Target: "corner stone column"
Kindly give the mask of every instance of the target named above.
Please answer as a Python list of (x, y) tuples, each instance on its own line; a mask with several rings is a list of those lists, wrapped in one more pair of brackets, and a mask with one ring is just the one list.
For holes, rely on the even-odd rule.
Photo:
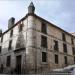
[(35, 26), (34, 21), (34, 17), (30, 15), (31, 16), (28, 16), (27, 20), (28, 18), (27, 23), (27, 28), (28, 26), (27, 34), (26, 47), (26, 69), (28, 73), (34, 73), (35, 69), (35, 51), (34, 46), (35, 48), (35, 42), (34, 44), (35, 40), (34, 42), (35, 38), (34, 40), (35, 34), (34, 30)]

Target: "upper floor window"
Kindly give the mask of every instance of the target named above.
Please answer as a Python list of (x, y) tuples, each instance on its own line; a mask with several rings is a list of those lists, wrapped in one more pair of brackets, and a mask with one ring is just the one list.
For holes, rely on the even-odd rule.
[(3, 35), (1, 38), (1, 42), (3, 42)]
[(74, 64), (75, 62), (75, 55), (74, 57)]
[(63, 50), (66, 54), (67, 52), (67, 44), (63, 43)]
[(45, 34), (47, 34), (47, 25), (44, 23), (42, 23), (41, 28), (41, 32)]
[(0, 45), (0, 52), (1, 54), (1, 49), (2, 49)]
[(64, 62), (66, 66), (68, 64), (67, 60), (67, 56), (64, 56)]
[(71, 39), (71, 44), (75, 45), (74, 44), (74, 41), (72, 37)]
[(55, 63), (58, 64), (58, 55), (55, 54)]
[(10, 67), (11, 60), (11, 56), (7, 56), (6, 66), (9, 67)]
[(42, 62), (46, 62), (47, 60), (47, 56), (46, 52), (42, 52)]
[(75, 47), (72, 47), (72, 50), (74, 56), (75, 54)]
[(13, 28), (10, 32), (10, 37), (14, 36), (13, 35)]
[(59, 50), (58, 45), (58, 41), (54, 40), (54, 50), (57, 51)]
[(41, 36), (41, 46), (45, 48), (47, 48), (47, 37), (42, 35)]
[(19, 31), (20, 33), (23, 29), (23, 24), (20, 24), (19, 27)]
[(66, 41), (66, 37), (64, 33), (62, 33), (62, 40), (65, 41)]
[(12, 39), (11, 41), (10, 39), (9, 44), (8, 50), (11, 50), (12, 48)]

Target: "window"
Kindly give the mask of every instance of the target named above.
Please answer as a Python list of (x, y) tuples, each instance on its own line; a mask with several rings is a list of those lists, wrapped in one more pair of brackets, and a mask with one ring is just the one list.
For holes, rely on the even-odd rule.
[(11, 56), (7, 56), (7, 60), (6, 65), (8, 67), (10, 67), (11, 60)]
[(3, 42), (3, 35), (1, 38), (1, 42)]
[(11, 41), (10, 39), (9, 44), (8, 50), (11, 50), (12, 46), (12, 39)]
[(13, 35), (13, 30), (11, 30), (10, 35), (11, 38)]
[(58, 64), (58, 55), (55, 54), (55, 63)]
[(47, 25), (44, 23), (42, 23), (41, 28), (41, 32), (45, 34), (47, 34)]
[(63, 50), (66, 54), (67, 52), (67, 46), (64, 42), (63, 44)]
[(41, 46), (45, 48), (47, 48), (47, 37), (42, 35), (41, 38)]
[(19, 27), (19, 31), (20, 33), (23, 29), (23, 24), (20, 24)]
[(62, 40), (65, 41), (66, 41), (66, 38), (64, 33), (62, 33)]
[(74, 46), (74, 42), (72, 37), (71, 40), (71, 42)]
[(72, 47), (72, 50), (74, 56), (75, 54), (75, 47)]
[(67, 62), (67, 56), (64, 56), (64, 62), (67, 66), (68, 63)]
[(74, 64), (75, 62), (75, 55), (74, 57)]
[(1, 54), (1, 49), (2, 49), (0, 45), (0, 52)]
[(54, 50), (57, 51), (58, 51), (58, 41), (54, 40)]
[(47, 56), (46, 52), (42, 52), (42, 62), (46, 62), (47, 60)]

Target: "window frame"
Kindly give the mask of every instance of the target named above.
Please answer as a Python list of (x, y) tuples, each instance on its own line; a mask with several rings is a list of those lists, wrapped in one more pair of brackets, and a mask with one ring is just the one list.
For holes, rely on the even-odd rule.
[(47, 48), (47, 37), (43, 35), (41, 35), (41, 47), (46, 48)]
[(47, 53), (46, 52), (42, 52), (42, 62), (47, 62)]
[(59, 57), (56, 53), (54, 56), (55, 56), (55, 64), (58, 64), (59, 62)]
[(13, 28), (10, 32), (10, 37), (14, 36), (13, 35)]
[(72, 47), (72, 52), (74, 56), (75, 54), (75, 47)]
[(41, 32), (45, 34), (47, 34), (47, 25), (46, 24), (42, 22), (41, 25)]
[(63, 52), (66, 53), (67, 53), (67, 44), (63, 43)]
[(64, 64), (67, 65), (68, 65), (68, 60), (67, 56), (64, 56)]
[(23, 24), (20, 24), (19, 27), (19, 31), (20, 33), (23, 29)]
[(12, 48), (12, 40), (10, 40), (9, 43), (8, 50), (11, 50)]
[(62, 40), (65, 41), (66, 41), (66, 37), (65, 33), (62, 33)]
[(1, 45), (0, 48), (0, 52), (1, 54), (2, 47)]
[(9, 55), (8, 57), (7, 55), (6, 66), (9, 67), (11, 66), (11, 55)]
[(54, 51), (59, 51), (59, 45), (57, 40), (54, 40)]

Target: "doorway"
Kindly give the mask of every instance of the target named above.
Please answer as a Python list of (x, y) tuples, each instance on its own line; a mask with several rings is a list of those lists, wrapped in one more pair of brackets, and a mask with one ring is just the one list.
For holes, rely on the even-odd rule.
[(16, 72), (17, 74), (21, 74), (21, 55), (17, 55), (19, 56), (16, 56)]

